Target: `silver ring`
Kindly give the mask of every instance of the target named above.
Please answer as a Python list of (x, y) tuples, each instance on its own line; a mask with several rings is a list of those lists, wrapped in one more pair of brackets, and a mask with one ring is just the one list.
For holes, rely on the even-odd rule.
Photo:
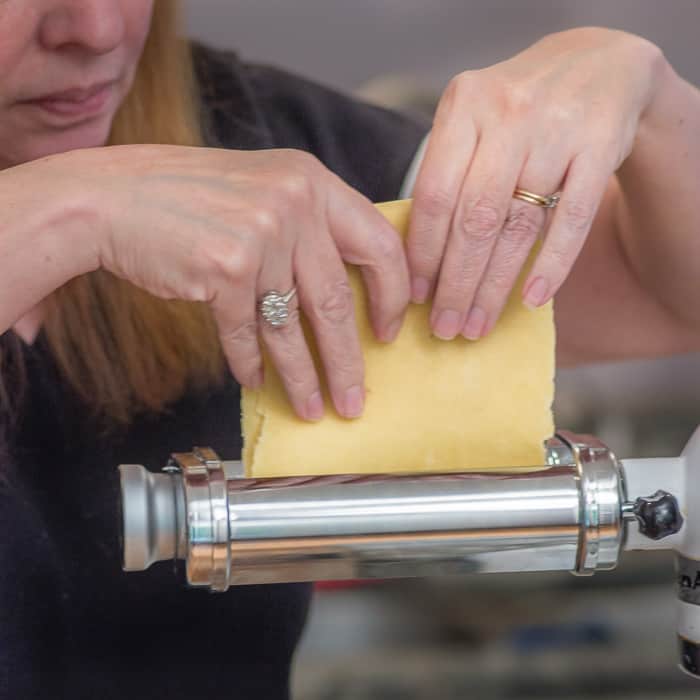
[(290, 301), (296, 293), (296, 288), (292, 286), (292, 289), (285, 294), (272, 290), (265, 293), (260, 302), (259, 307), (260, 312), (264, 320), (274, 327), (284, 326), (287, 322), (290, 316), (289, 305)]

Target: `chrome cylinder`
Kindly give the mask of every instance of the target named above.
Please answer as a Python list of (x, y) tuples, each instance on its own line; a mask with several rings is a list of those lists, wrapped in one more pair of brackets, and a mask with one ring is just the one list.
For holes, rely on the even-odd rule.
[(240, 462), (220, 461), (209, 448), (175, 455), (163, 474), (145, 474), (139, 465), (121, 465), (125, 570), (142, 570), (158, 559), (186, 558), (188, 583), (221, 591), (238, 584), (493, 572), (567, 570), (582, 574), (616, 566), (622, 539), (623, 482), (619, 463), (608, 449), (592, 438), (580, 439), (566, 432), (546, 444), (546, 468), (476, 473), (353, 475), (257, 479), (243, 478)]

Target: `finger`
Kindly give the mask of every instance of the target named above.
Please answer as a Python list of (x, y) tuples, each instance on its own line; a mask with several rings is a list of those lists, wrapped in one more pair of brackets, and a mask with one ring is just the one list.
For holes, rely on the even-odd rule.
[[(262, 317), (258, 304), (258, 316), (260, 333), (271, 360), (277, 369), (293, 408), (299, 416), (307, 420), (318, 420), (322, 418), (324, 409), (318, 376), (300, 323), (298, 298), (294, 295), (287, 304), (289, 316), (284, 325), (274, 326)], [(281, 237), (275, 240), (276, 249), (267, 251), (258, 282), (258, 298), (259, 302), (269, 292), (276, 291), (284, 295), (294, 287), (292, 240), (282, 241)]]
[(514, 132), (506, 138), (498, 139), (492, 136), (482, 138), (464, 183), (455, 212), (438, 280), (430, 321), (434, 335), (444, 339), (452, 339), (463, 329), (476, 292), (508, 213), (517, 179), (525, 160), (524, 147)]
[[(539, 236), (544, 232), (549, 210), (537, 205), (512, 198), (509, 211), (477, 290), (462, 333), (467, 338), (475, 340), (488, 334), (496, 324), (533, 245)], [(531, 153), (517, 181), (518, 187), (537, 194), (548, 195), (560, 189), (570, 160), (569, 154), (562, 155), (562, 148), (550, 143), (537, 146), (536, 155)], [(554, 163), (563, 163), (558, 169)]]
[(613, 170), (612, 166), (601, 167), (601, 163), (607, 163), (606, 156), (588, 155), (574, 158), (567, 173), (560, 200), (546, 235), (544, 243), (523, 288), (523, 299), (525, 304), (531, 307), (541, 306), (552, 298), (567, 277), (587, 237)]
[(406, 248), (411, 278), (411, 298), (414, 303), (426, 302), (436, 284), (455, 209), (465, 177), (477, 145), (478, 135), (474, 123), (463, 116), (455, 116), (456, 98), (446, 93), (438, 108), (425, 156), (419, 170), (413, 194), (414, 203), (408, 233)]
[(394, 339), (398, 333), (410, 298), (408, 268), (401, 236), (379, 211), (362, 195), (338, 180), (342, 187), (333, 187), (328, 195), (327, 224), (334, 244), (343, 261), (359, 266), (367, 290), (370, 320), (376, 337), (380, 340), (388, 342)]
[(296, 250), (295, 267), (297, 273), (300, 304), (312, 327), (327, 379), (329, 391), (337, 412), (347, 418), (356, 418), (363, 412), (365, 396), (364, 381), (364, 365), (356, 322), (353, 296), (342, 260), (330, 237), (316, 237), (312, 245), (299, 245)]
[(467, 315), (462, 333), (467, 339), (476, 340), (489, 334), (495, 325), (531, 249), (544, 225), (546, 214), (542, 208), (535, 205), (515, 201), (512, 206), (497, 241), (475, 296), (472, 306)]
[(258, 389), (263, 381), (263, 369), (262, 356), (258, 335), (258, 325), (256, 313), (255, 280), (259, 266), (258, 260), (246, 251), (239, 250), (234, 241), (227, 241), (219, 253), (212, 253), (217, 260), (217, 267), (221, 272), (212, 283), (214, 288), (209, 304), (218, 327), (222, 350), (232, 373), (240, 384), (250, 389)]

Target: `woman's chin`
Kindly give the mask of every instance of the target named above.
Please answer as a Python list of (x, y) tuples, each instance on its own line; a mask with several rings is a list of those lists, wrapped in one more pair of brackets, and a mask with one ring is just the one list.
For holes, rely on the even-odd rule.
[(0, 164), (16, 165), (51, 155), (79, 149), (97, 147), (105, 145), (108, 139), (111, 126), (111, 120), (103, 119), (92, 123), (87, 122), (64, 131), (53, 131), (49, 133), (36, 133), (28, 134), (26, 139), (17, 138), (14, 143), (4, 145), (0, 138)]

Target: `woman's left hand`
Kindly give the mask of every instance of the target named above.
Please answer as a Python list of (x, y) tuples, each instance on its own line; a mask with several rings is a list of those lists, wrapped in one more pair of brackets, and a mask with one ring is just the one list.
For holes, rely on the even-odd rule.
[[(451, 80), (439, 103), (429, 143), (414, 189), (414, 208), (407, 245), (414, 302), (423, 302), (434, 292), (431, 325), (436, 336), (449, 339), (461, 334), (474, 340), (491, 331), (539, 233), (548, 225), (546, 238), (523, 288), (523, 301), (534, 308), (547, 302), (563, 283), (584, 243), (609, 180), (633, 149), (639, 122), (654, 93), (662, 53), (654, 44), (633, 35), (607, 29), (583, 28), (548, 36), (515, 57), (486, 69), (461, 73)], [(557, 208), (550, 210), (512, 198), (516, 187), (541, 195), (562, 194)]]

